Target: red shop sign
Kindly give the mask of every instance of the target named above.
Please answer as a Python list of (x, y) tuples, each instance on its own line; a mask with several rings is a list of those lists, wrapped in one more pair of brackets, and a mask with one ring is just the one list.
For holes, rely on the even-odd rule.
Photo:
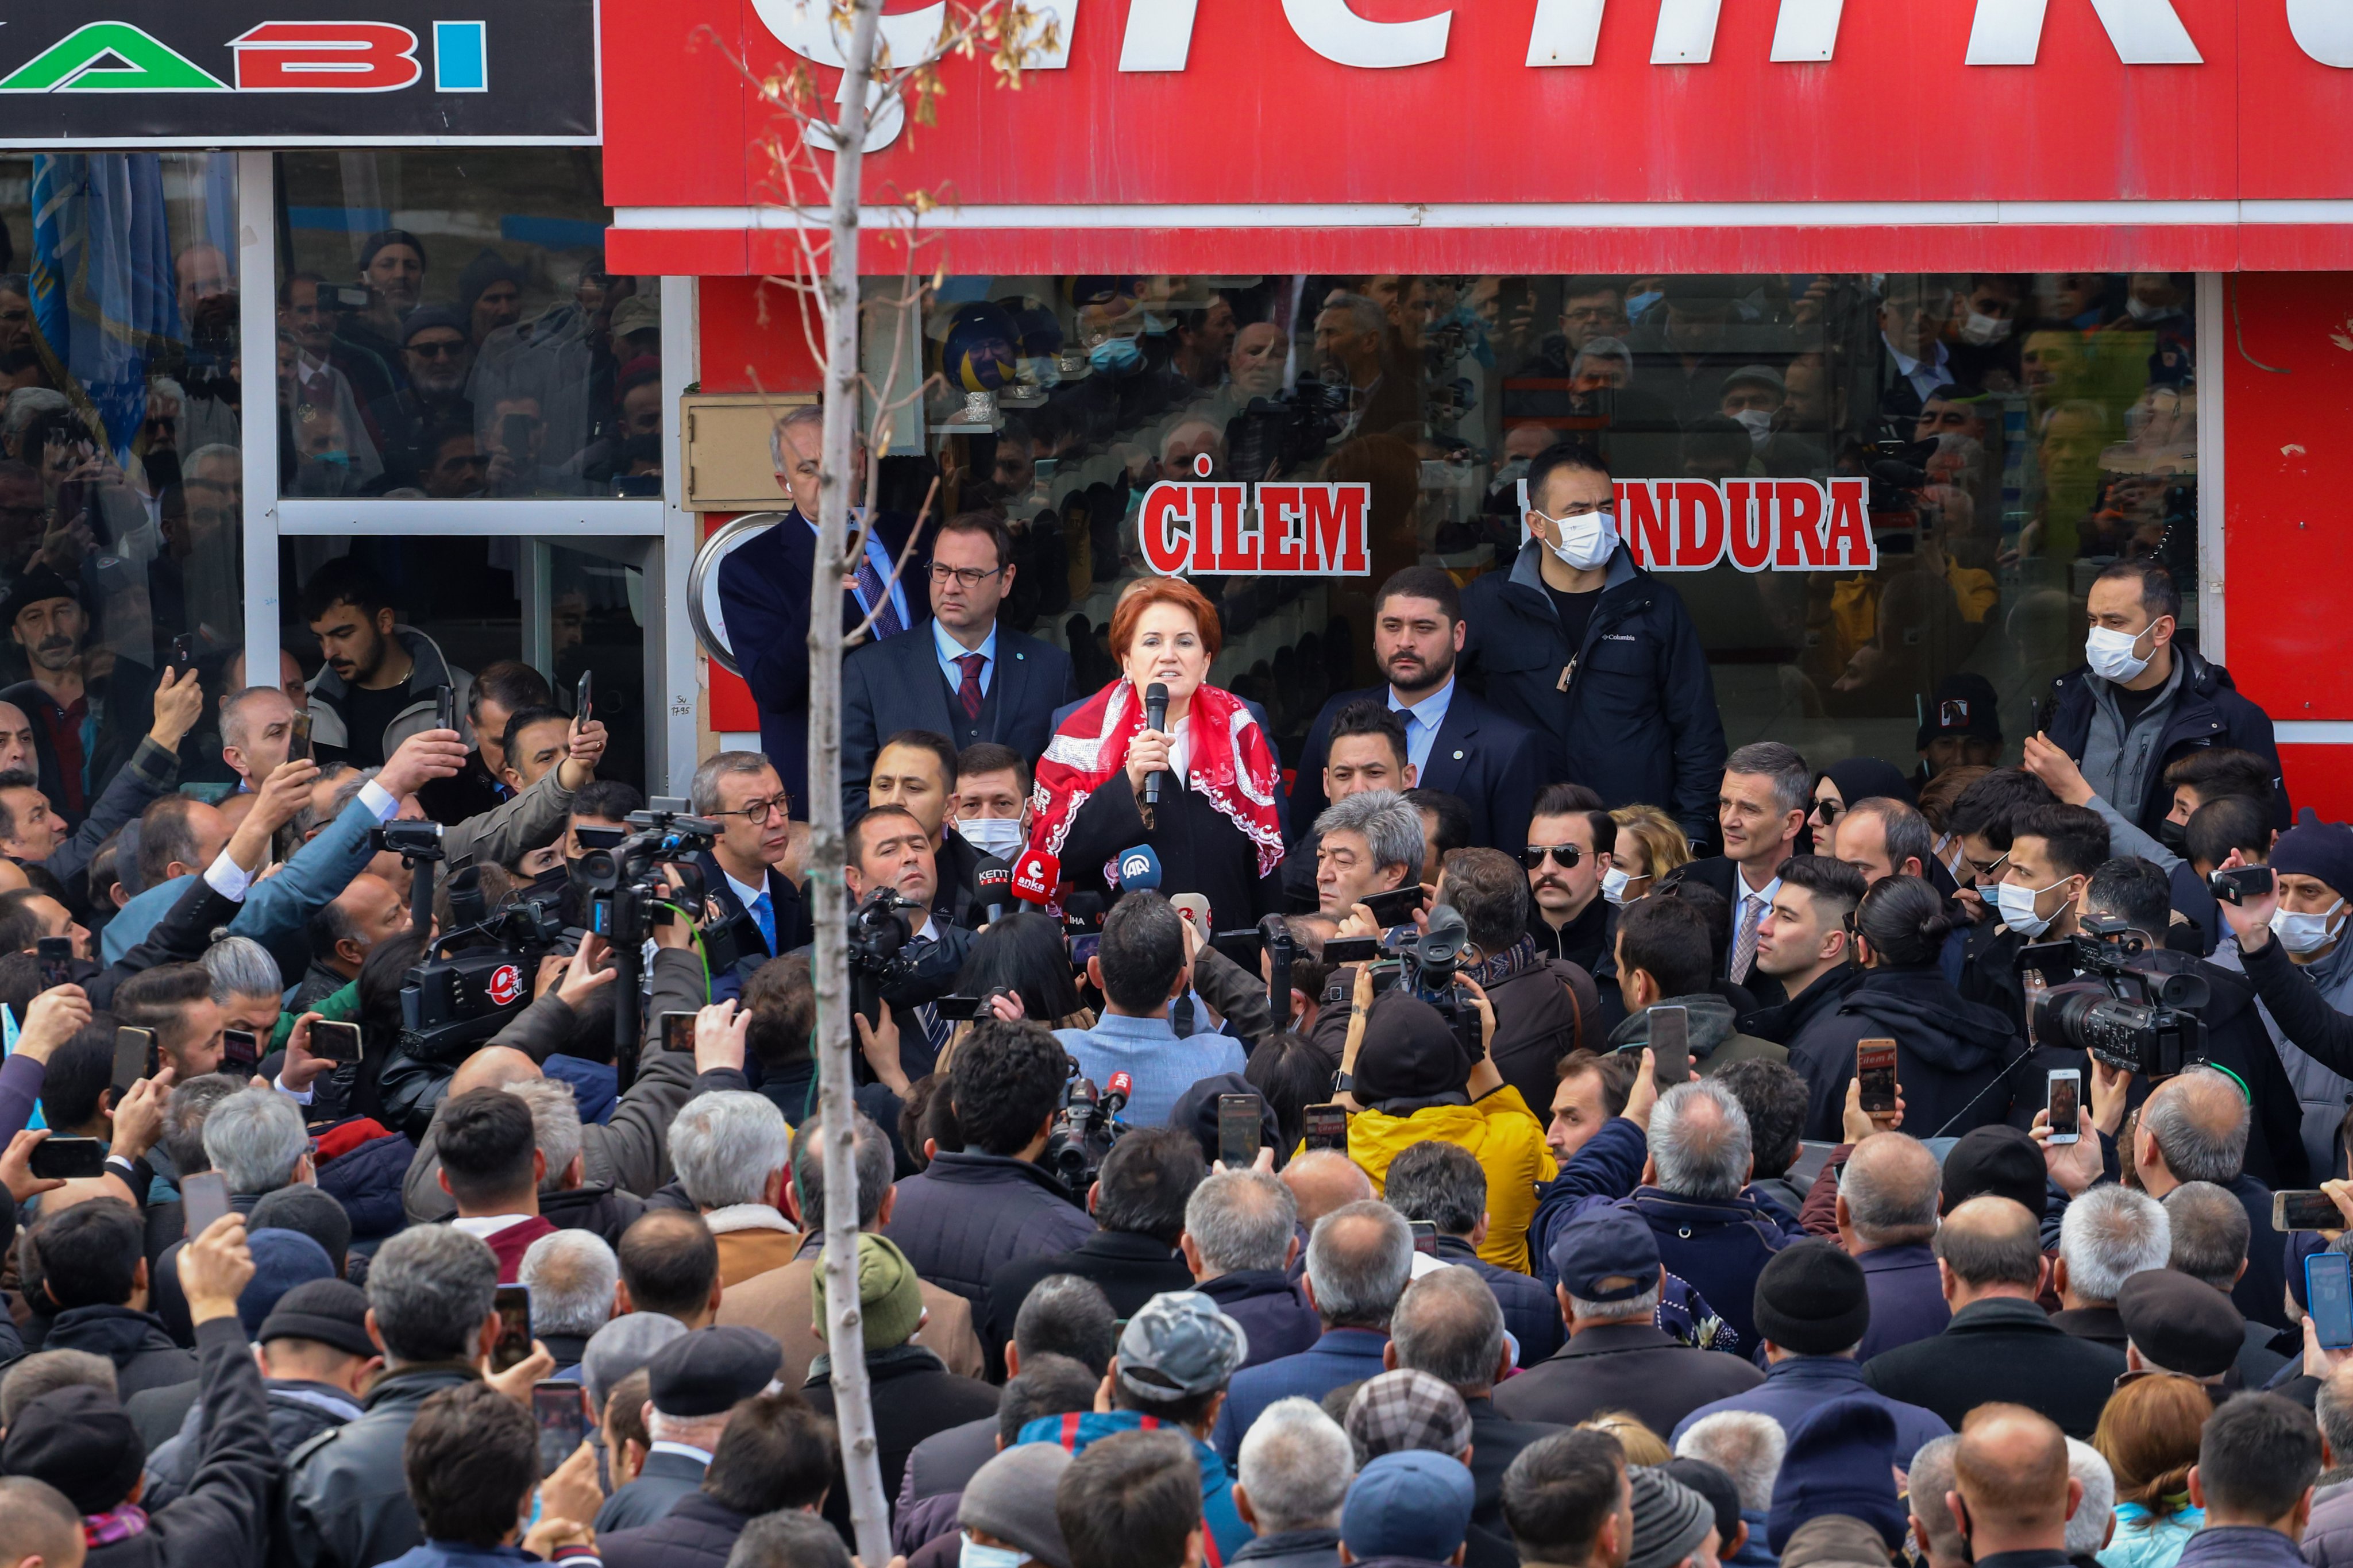
[(1877, 546), (1867, 517), (1868, 479), (1838, 476), (1829, 479), (1617, 480), (1617, 526), (1637, 564), (1653, 571), (1704, 571), (1727, 561), (1740, 571), (1876, 570)]
[(1255, 484), (1206, 482), (1211, 461), (1205, 454), (1194, 459), (1204, 482), (1159, 481), (1147, 489), (1138, 510), (1139, 541), (1148, 565), (1162, 575), (1242, 574), (1280, 576), (1369, 576), (1368, 521), (1370, 485), (1364, 483), (1269, 482)]
[[(1103, 270), (1151, 258), (1177, 270), (1343, 269), (1370, 257), (1357, 237), (1377, 236), (1382, 268), (1570, 270), (1584, 266), (1840, 269), (2030, 266), (2062, 237), (2068, 267), (2339, 266), (2352, 258), (2353, 13), (2343, 0), (1968, 0), (1884, 6), (1789, 0), (1032, 0), (1059, 17), (1064, 48), (1005, 89), (978, 59), (944, 61), (937, 126), (913, 126), (885, 105), (867, 176), (873, 201), (920, 189), (951, 204), (926, 219), (950, 270)], [(829, 94), (840, 82), (820, 0), (608, 0), (603, 7), (607, 181), (621, 269), (740, 273), (798, 265), (764, 140), (794, 129), (758, 97), (757, 80), (806, 64)], [(895, 60), (921, 55), (946, 13), (938, 3), (886, 17)]]

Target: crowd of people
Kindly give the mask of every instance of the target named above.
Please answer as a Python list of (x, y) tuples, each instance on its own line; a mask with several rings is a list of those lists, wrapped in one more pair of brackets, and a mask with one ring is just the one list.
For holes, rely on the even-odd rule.
[[(845, 866), (853, 917), (857, 1308), (892, 1548), (913, 1568), (1838, 1565), (2327, 1563), (2353, 1526), (2353, 1391), (2309, 1262), (2349, 1251), (2353, 828), (2291, 816), (2267, 719), (2189, 645), (2171, 574), (2137, 557), (2091, 582), (2083, 667), (2063, 676), (2019, 763), (2000, 766), (1959, 706), (1920, 729), (1918, 767), (1724, 741), (1713, 710), (1675, 706), (1692, 616), (1618, 539), (1607, 460), (1571, 445), (1536, 453), (1515, 566), (1461, 588), (1443, 569), (1400, 567), (1370, 594), (1380, 686), (1331, 697), (1288, 769), (1253, 702), (1211, 683), (1221, 612), (1186, 581), (1139, 581), (1113, 614), (1110, 676), (1087, 695), (1068, 655), (997, 623), (1014, 562), (995, 513), (950, 516), (902, 577), (883, 540), (844, 592), (867, 627), (844, 668)], [(0, 1568), (142, 1563), (434, 1568), (536, 1560), (670, 1568), (844, 1568), (854, 1537), (829, 1352), (808, 838), (793, 816), (807, 752), (790, 717), (697, 767), (681, 813), (598, 774), (607, 732), (520, 663), (459, 669), (347, 559), (303, 584), (318, 673), (209, 696), (195, 673), (164, 671), (112, 772), (90, 774), (45, 707), (28, 710), (0, 776), (0, 1180), (9, 1192), (0, 1340)], [(791, 680), (781, 606), (722, 574), (741, 654)], [(208, 716), (237, 785), (216, 801), (177, 788), (186, 736)], [(776, 432), (778, 478), (798, 499), (816, 479), (811, 417), (793, 414)], [(792, 517), (745, 548), (809, 571), (812, 532)], [(2318, 1187), (2322, 1226), (2276, 1225), (2273, 1194)], [(2114, 1005), (2162, 994), (2195, 1022), (2141, 1029)], [(1584, 659), (1602, 633), (1647, 644), (1642, 660)], [(43, 603), (12, 604), (19, 642), (44, 647)]]

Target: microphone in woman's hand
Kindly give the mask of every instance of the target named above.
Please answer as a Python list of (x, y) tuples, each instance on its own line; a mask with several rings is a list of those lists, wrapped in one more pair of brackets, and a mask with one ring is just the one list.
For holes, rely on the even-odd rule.
[[(1145, 699), (1147, 726), (1154, 731), (1165, 731), (1169, 698), (1167, 688), (1163, 682), (1153, 682), (1146, 687)], [(1145, 804), (1150, 806), (1158, 805), (1161, 773), (1155, 772), (1147, 777), (1145, 787)]]

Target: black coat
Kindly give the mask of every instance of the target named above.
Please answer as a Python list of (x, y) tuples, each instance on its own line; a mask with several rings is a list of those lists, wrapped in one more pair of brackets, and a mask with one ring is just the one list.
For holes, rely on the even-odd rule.
[(1028, 1162), (976, 1151), (943, 1152), (922, 1173), (898, 1183), (895, 1207), (886, 1232), (923, 1279), (980, 1304), (998, 1269), (1014, 1259), (1075, 1247), (1095, 1234), (1093, 1223), (1043, 1168)]
[(1496, 1413), (1515, 1422), (1574, 1426), (1604, 1410), (1626, 1409), (1656, 1433), (1667, 1433), (1695, 1408), (1758, 1386), (1764, 1376), (1752, 1363), (1736, 1355), (1683, 1345), (1648, 1321), (1598, 1325), (1577, 1335), (1551, 1358), (1499, 1386), (1493, 1394)]
[[(2152, 836), (2170, 811), (2172, 792), (2161, 779), (2165, 767), (2193, 750), (2217, 746), (2250, 752), (2268, 761), (2274, 774), (2272, 795), (2274, 826), (2284, 830), (2295, 822), (2274, 742), (2273, 722), (2261, 708), (2236, 691), (2228, 671), (2177, 641), (2170, 646), (2184, 663), (2183, 678), (2176, 691), (2139, 801), (2111, 801), (2116, 809)], [(2096, 706), (2089, 668), (2081, 666), (2052, 681), (2042, 727), (2049, 740), (2079, 763), (2084, 754)]]
[[(1719, 930), (1711, 930), (1711, 937), (1719, 942), (1711, 973), (1717, 979), (1726, 978), (1738, 916), (1738, 901), (1745, 892), (1737, 863), (1722, 855), (1704, 857), (1683, 866), (1673, 874), (1681, 880), (1706, 886), (1724, 898), (1728, 910)], [(1772, 1006), (1788, 999), (1779, 981), (1751, 965), (1748, 974), (1738, 984), (1750, 994), (1758, 1007)]]
[(681, 1500), (698, 1494), (707, 1466), (689, 1455), (660, 1452), (649, 1453), (637, 1477), (607, 1498), (593, 1524), (597, 1535), (635, 1531), (664, 1519)]
[(315, 1437), (288, 1458), (283, 1521), (278, 1536), (293, 1568), (340, 1568), (388, 1562), (423, 1542), (423, 1531), (406, 1489), (403, 1455), (407, 1432), (424, 1401), (439, 1390), (480, 1379), (474, 1368), (448, 1363), (417, 1363), (384, 1373), (369, 1389), (362, 1416)]
[(1074, 1248), (1056, 1254), (1015, 1258), (997, 1269), (974, 1314), (991, 1382), (1003, 1381), (1006, 1352), (1020, 1307), (1036, 1286), (1050, 1275), (1074, 1274), (1102, 1287), (1118, 1320), (1129, 1319), (1156, 1294), (1193, 1289), (1192, 1275), (1181, 1255), (1150, 1237), (1132, 1232), (1098, 1231)]
[[(872, 1352), (867, 1357), (878, 1456), (885, 1499), (898, 1496), (909, 1454), (924, 1437), (997, 1414), (999, 1392), (987, 1383), (950, 1373), (937, 1356), (918, 1345), (908, 1343)], [(824, 1506), (824, 1517), (842, 1532), (845, 1542), (851, 1540), (847, 1483), (838, 1459)], [(803, 1397), (822, 1415), (831, 1418), (835, 1408), (828, 1371), (820, 1370), (821, 1358), (802, 1389)]]
[[(1464, 802), (1472, 819), (1471, 843), (1516, 854), (1525, 847), (1532, 802), (1546, 777), (1544, 744), (1533, 731), (1478, 700), (1458, 682), (1417, 783), (1419, 787), (1451, 794)], [(1356, 700), (1370, 700), (1386, 709), (1389, 689), (1384, 685), (1338, 694), (1328, 700), (1313, 721), (1290, 794), (1291, 821), (1305, 832), (1329, 803), (1323, 784), (1332, 723), (1340, 709)], [(1434, 868), (1425, 868), (1425, 879), (1435, 881)]]
[(1192, 1287), (1209, 1297), (1222, 1311), (1241, 1324), (1249, 1339), (1249, 1354), (1242, 1366), (1252, 1367), (1309, 1349), (1322, 1337), (1322, 1324), (1297, 1285), (1284, 1269), (1237, 1271), (1220, 1275)]
[(1123, 770), (1092, 794), (1071, 818), (1060, 858), (1061, 876), (1077, 889), (1109, 893), (1103, 868), (1124, 850), (1143, 843), (1152, 847), (1162, 865), (1162, 892), (1198, 891), (1210, 902), (1215, 931), (1252, 927), (1263, 915), (1282, 910), (1277, 873), (1259, 874), (1256, 845), (1203, 794), (1165, 780), (1152, 828), (1145, 827), (1137, 798)]
[[(732, 653), (759, 710), (762, 747), (789, 794), (793, 817), (806, 820), (808, 809), (807, 725), (810, 668), (807, 641), (816, 544), (815, 531), (797, 510), (786, 510), (781, 521), (731, 552), (719, 565), (717, 590)], [(920, 550), (901, 579), (911, 630), (922, 629), (930, 609), (918, 567)], [(877, 520), (877, 534), (894, 561), (905, 543), (913, 520), (887, 513)], [(844, 632), (857, 626), (865, 616), (854, 595), (846, 589), (842, 594)]]
[(184, 1491), (169, 1503), (152, 1506), (145, 1533), (89, 1550), (85, 1562), (104, 1568), (220, 1568), (262, 1562), (271, 1534), (269, 1505), (272, 1485), (280, 1472), (259, 1373), (241, 1326), (235, 1318), (220, 1318), (197, 1326), (195, 1333), (201, 1364), (202, 1405), (209, 1416)]
[(79, 1350), (105, 1357), (114, 1364), (118, 1394), (124, 1400), (145, 1391), (196, 1382), (199, 1373), (196, 1357), (174, 1342), (159, 1316), (121, 1306), (85, 1306), (57, 1313), (41, 1347), (45, 1350)]
[(1525, 1370), (1546, 1360), (1560, 1348), (1566, 1331), (1555, 1293), (1531, 1276), (1482, 1260), (1466, 1238), (1440, 1234), (1436, 1239), (1437, 1256), (1445, 1263), (1469, 1268), (1485, 1279), (1497, 1301), (1505, 1326), (1520, 1347), (1516, 1364)]
[(724, 1568), (738, 1537), (753, 1517), (730, 1509), (699, 1489), (679, 1499), (668, 1514), (648, 1525), (600, 1533), (596, 1545), (604, 1568)]
[(1968, 1412), (1982, 1403), (2003, 1402), (2023, 1405), (2045, 1415), (2069, 1435), (2088, 1440), (2118, 1376), (2126, 1370), (2126, 1357), (2109, 1347), (2068, 1334), (2031, 1300), (1993, 1297), (1973, 1302), (1955, 1314), (1943, 1333), (1884, 1352), (1863, 1365), (1865, 1384), (1887, 1397), (1927, 1408), (1957, 1431)]
[[(1531, 540), (1508, 571), (1478, 577), (1463, 593), (1468, 637), (1459, 668), (1491, 707), (1544, 738), (1546, 752), (1545, 777), (1587, 784), (1611, 807), (1647, 801), (1669, 811), (1693, 837), (1706, 842), (1715, 834), (1715, 802), (1727, 750), (1706, 658), (1694, 624), (1675, 589), (1636, 566), (1622, 544), (1609, 564), (1602, 594), (1580, 646), (1572, 649), (1538, 572), (1545, 545)], [(1560, 682), (1575, 659), (1566, 692)]]
[(733, 942), (736, 960), (750, 958), (756, 962), (810, 944), (813, 935), (805, 903), (790, 880), (773, 867), (768, 869), (767, 883), (776, 935), (776, 946), (769, 948), (754, 919), (712, 854), (697, 856), (695, 861), (702, 875), (706, 896), (718, 904)]
[(1809, 1081), (1810, 1104), (1805, 1137), (1831, 1142), (1841, 1142), (1845, 1089), (1853, 1074), (1857, 1043), (1867, 1038), (1894, 1038), (1898, 1050), (1898, 1081), (1906, 1102), (1905, 1129), (1919, 1137), (1958, 1136), (1975, 1127), (2005, 1121), (2022, 1080), (2030, 1052), (2001, 1014), (1965, 1000), (1940, 972), (1929, 970), (1871, 969), (1833, 1011), (1819, 1014), (1788, 1040), (1789, 1065)]
[[(1034, 763), (1053, 736), (1053, 711), (1078, 698), (1069, 653), (1000, 623), (997, 626), (997, 653), (980, 720), (969, 721), (954, 696), (937, 659), (937, 643), (928, 627), (921, 637), (896, 637), (861, 647), (843, 661), (841, 770), (846, 820), (853, 820), (865, 810), (872, 763), (885, 740), (901, 731), (916, 730), (948, 736), (958, 751), (981, 741), (1004, 744)], [(921, 583), (910, 584), (911, 598), (922, 594)]]
[(1465, 1401), (1472, 1424), (1472, 1457), (1471, 1467), (1475, 1489), (1472, 1524), (1507, 1539), (1510, 1533), (1500, 1505), (1504, 1473), (1524, 1448), (1562, 1429), (1554, 1424), (1512, 1420), (1498, 1412), (1493, 1398), (1490, 1395)]

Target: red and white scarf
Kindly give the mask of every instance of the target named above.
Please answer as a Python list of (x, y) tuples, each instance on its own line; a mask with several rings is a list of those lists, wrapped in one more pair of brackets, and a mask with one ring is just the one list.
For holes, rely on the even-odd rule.
[[(1227, 691), (1203, 684), (1192, 695), (1187, 720), (1188, 742), (1185, 786), (1203, 795), (1253, 843), (1259, 877), (1266, 876), (1281, 862), (1285, 849), (1275, 804), (1279, 777), (1270, 744), (1246, 704)], [(1060, 858), (1072, 819), (1092, 793), (1113, 781), (1127, 788), (1124, 774), (1129, 744), (1145, 725), (1144, 707), (1130, 681), (1121, 678), (1096, 694), (1064, 721), (1036, 765), (1031, 846)], [(1106, 882), (1116, 882), (1115, 859), (1103, 868)]]

